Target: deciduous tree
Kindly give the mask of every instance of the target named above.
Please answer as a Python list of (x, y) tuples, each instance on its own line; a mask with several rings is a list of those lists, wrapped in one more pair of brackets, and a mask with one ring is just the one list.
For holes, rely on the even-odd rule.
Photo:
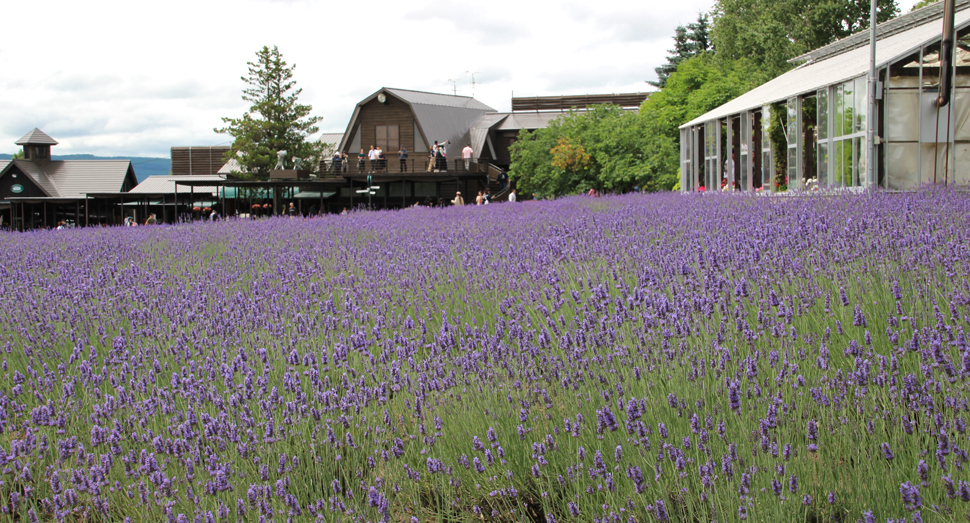
[[(726, 60), (751, 58), (755, 64), (772, 78), (790, 69), (789, 59), (847, 36), (868, 27), (870, 3), (853, 0), (717, 0), (714, 4), (712, 38), (719, 57)], [(877, 0), (879, 23), (896, 16), (899, 10), (896, 0)]]

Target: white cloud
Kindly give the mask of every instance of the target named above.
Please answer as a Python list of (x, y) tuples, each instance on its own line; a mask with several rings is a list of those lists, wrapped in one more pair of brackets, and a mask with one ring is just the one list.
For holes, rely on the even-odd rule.
[[(277, 45), (288, 63), (297, 65), (295, 75), (304, 103), (312, 104), (324, 131), (344, 131), (356, 103), (382, 86), (451, 93), (449, 79), (458, 80), (459, 94), (472, 95), (470, 71), (476, 71), (475, 97), (498, 110), (508, 110), (512, 93), (520, 96), (641, 91), (649, 89), (644, 80), (653, 79), (653, 69), (664, 61), (675, 26), (692, 22), (700, 11), (709, 10), (713, 0), (638, 3), (610, 0), (593, 3), (577, 0), (528, 2), (501, 0), (485, 3), (462, 0), (454, 2), (372, 0), (366, 3), (277, 0), (202, 1), (172, 0), (163, 4), (96, 0), (88, 2), (53, 0), (44, 4), (43, 13), (27, 3), (14, 4), (4, 13), (11, 21), (0, 44), (0, 152), (14, 152), (14, 141), (36, 126), (60, 141), (56, 153), (168, 156), (170, 146), (227, 144), (231, 137), (213, 132), (224, 116), (239, 117), (247, 106), (240, 98), (246, 67), (260, 47)], [(42, 15), (43, 24), (28, 22)]]

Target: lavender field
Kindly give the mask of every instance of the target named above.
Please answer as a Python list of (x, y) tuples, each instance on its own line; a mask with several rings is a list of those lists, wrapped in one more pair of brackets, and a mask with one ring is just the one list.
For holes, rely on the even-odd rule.
[(0, 375), (0, 521), (134, 522), (339, 521), (446, 522), (966, 521), (970, 512), (968, 439), (970, 198), (954, 191), (831, 197), (777, 198), (671, 194), (351, 214), (311, 220), (277, 219), (131, 228), (0, 234)]

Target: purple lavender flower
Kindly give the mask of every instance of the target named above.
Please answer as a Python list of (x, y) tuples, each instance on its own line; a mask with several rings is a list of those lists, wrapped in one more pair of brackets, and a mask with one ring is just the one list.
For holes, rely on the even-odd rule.
[(894, 459), (894, 456), (892, 452), (888, 443), (884, 442), (881, 445), (881, 449), (886, 460), (889, 461)]

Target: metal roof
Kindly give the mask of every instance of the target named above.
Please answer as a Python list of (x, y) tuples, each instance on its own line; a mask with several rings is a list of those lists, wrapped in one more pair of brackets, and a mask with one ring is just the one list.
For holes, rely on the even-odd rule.
[[(217, 172), (218, 175), (226, 175), (236, 173), (244, 173), (246, 172), (245, 168), (241, 166), (235, 158), (232, 158), (222, 166)], [(194, 176), (207, 176), (205, 175), (191, 175)]]
[(125, 183), (126, 176), (130, 173), (134, 179), (134, 171), (129, 160), (66, 160), (64, 161), (52, 161), (43, 166), (50, 178), (55, 182), (62, 197), (78, 197), (90, 192), (121, 192)]
[(54, 181), (37, 165), (33, 162), (28, 160), (18, 159), (11, 162), (25, 174), (49, 197), (56, 197), (63, 196), (59, 191)]
[(481, 157), (484, 150), (489, 130), (496, 124), (508, 117), (509, 113), (487, 113), (481, 117), (472, 127), (469, 132), (470, 134), (471, 146), (474, 152), (474, 157)]
[[(175, 182), (192, 181), (190, 182), (207, 181), (225, 181), (227, 176), (221, 175), (155, 175), (147, 178), (130, 191), (129, 194), (175, 194), (176, 190)], [(180, 185), (176, 188), (179, 194), (186, 193), (204, 193), (208, 192), (214, 194), (218, 191), (216, 186), (197, 186), (193, 188), (187, 185)]]
[(86, 193), (105, 192), (121, 192), (129, 175), (134, 178), (133, 169), (129, 160), (65, 160), (45, 162), (39, 164), (29, 160), (19, 159), (0, 164), (0, 170), (4, 170), (10, 164), (14, 165), (34, 182), (48, 197), (72, 198), (83, 197)]
[[(869, 69), (869, 43), (824, 59), (807, 63), (772, 80), (680, 126), (684, 128), (749, 110), (804, 94), (814, 92), (821, 88), (866, 75)], [(894, 33), (876, 41), (877, 69), (913, 54), (923, 46), (941, 39), (941, 29), (937, 20), (927, 20), (904, 31)], [(970, 9), (965, 9), (970, 3), (964, 3), (961, 11), (956, 13), (955, 27), (959, 30), (970, 24)]]
[(14, 143), (17, 145), (57, 145), (58, 142), (37, 128), (36, 128)]
[[(483, 114), (481, 109), (442, 106), (436, 105), (413, 104), (412, 109), (419, 126), (428, 142), (433, 144), (436, 140), (440, 143), (451, 142), (445, 149), (458, 150), (471, 143), (470, 129)], [(457, 157), (453, 152), (452, 157)]]
[[(520, 130), (524, 129), (533, 130), (548, 127), (550, 122), (570, 114), (561, 112), (525, 112), (521, 113), (512, 113), (497, 126), (493, 129), (500, 130)], [(577, 111), (572, 114), (580, 113), (583, 111)]]
[(331, 144), (335, 146), (340, 143), (344, 135), (343, 133), (323, 133), (318, 140), (318, 142), (327, 144)]
[[(414, 104), (435, 105), (447, 107), (458, 107), (493, 112), (496, 110), (471, 97), (434, 93), (393, 88), (383, 88), (371, 96), (375, 96), (383, 91), (394, 95), (406, 102), (410, 104)], [(362, 103), (369, 101), (370, 97), (363, 102)]]

